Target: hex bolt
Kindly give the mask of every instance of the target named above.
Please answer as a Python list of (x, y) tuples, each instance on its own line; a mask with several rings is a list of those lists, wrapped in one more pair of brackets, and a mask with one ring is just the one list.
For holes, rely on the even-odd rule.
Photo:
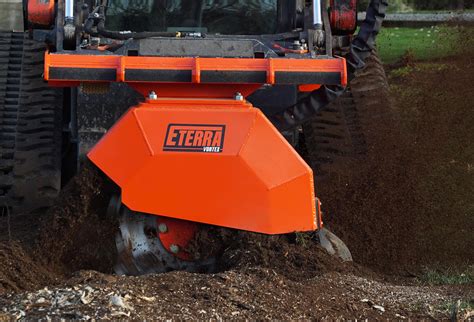
[(175, 254), (179, 253), (180, 249), (180, 247), (179, 246), (175, 244), (171, 244), (170, 247), (170, 251), (174, 254)]
[(153, 91), (152, 90), (149, 94), (149, 99), (152, 100), (157, 100), (158, 98), (157, 94)]
[(244, 99), (243, 95), (239, 92), (238, 91), (235, 95), (235, 100), (239, 101), (243, 101)]
[(160, 233), (166, 233), (168, 232), (168, 228), (167, 225), (162, 223), (163, 224), (159, 224), (158, 229)]

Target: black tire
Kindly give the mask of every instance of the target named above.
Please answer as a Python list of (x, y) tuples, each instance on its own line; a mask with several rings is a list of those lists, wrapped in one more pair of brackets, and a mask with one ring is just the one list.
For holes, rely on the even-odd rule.
[(0, 32), (0, 210), (0, 214), (8, 208), (9, 214), (17, 214), (38, 212), (50, 206), (54, 198), (58, 195), (61, 185), (61, 152), (62, 130), (61, 122), (62, 108), (62, 90), (49, 87), (43, 79), (45, 45), (29, 39), (24, 33)]
[(372, 134), (367, 126), (371, 118), (380, 118), (385, 114), (392, 114), (389, 107), (384, 111), (374, 110), (373, 106), (384, 106), (379, 102), (388, 101), (388, 84), (383, 65), (375, 52), (368, 59), (365, 68), (357, 73), (356, 77), (349, 86), (346, 92), (323, 111), (317, 114), (314, 118), (303, 125), (303, 148), (307, 161), (314, 170), (316, 178), (323, 179), (328, 177), (332, 173), (336, 173), (340, 167), (346, 166), (349, 162), (366, 154), (370, 138)]

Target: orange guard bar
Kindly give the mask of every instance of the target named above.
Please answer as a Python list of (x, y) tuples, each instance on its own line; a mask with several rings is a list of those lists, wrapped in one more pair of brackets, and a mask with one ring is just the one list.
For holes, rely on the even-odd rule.
[(152, 89), (163, 97), (231, 97), (236, 92), (240, 92), (245, 96), (249, 95), (264, 84), (289, 84), (312, 85), (312, 89), (321, 84), (346, 86), (347, 82), (347, 74), (345, 58), (294, 59), (286, 58), (264, 59), (238, 58), (161, 57), (143, 57), (104, 55), (65, 54), (46, 53), (44, 78), (53, 86), (76, 86), (83, 82), (125, 82), (146, 96)]

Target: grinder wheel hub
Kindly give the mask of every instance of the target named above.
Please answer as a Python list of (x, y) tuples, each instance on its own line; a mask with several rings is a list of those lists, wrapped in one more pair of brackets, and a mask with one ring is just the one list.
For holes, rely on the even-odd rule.
[[(132, 211), (122, 204), (109, 207), (109, 209), (115, 209), (119, 219), (119, 230), (116, 235), (117, 261), (114, 269), (118, 275), (141, 275), (155, 273), (160, 273), (177, 270), (183, 270), (191, 272), (213, 272), (215, 265), (215, 258), (195, 259), (189, 248), (200, 228), (199, 224), (183, 220), (144, 214)], [(120, 202), (119, 198), (112, 198), (111, 203)]]

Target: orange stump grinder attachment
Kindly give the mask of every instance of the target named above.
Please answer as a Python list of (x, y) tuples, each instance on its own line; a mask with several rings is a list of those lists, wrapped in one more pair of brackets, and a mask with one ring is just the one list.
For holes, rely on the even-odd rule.
[(315, 230), (317, 226), (312, 177), (312, 171), (261, 112), (244, 101), (219, 99), (207, 100), (159, 99), (149, 101), (131, 109), (125, 115), (95, 147), (89, 154), (90, 159), (122, 188), (122, 202), (133, 211), (155, 214), (197, 222), (269, 234), (278, 234), (299, 231)]
[[(319, 207), (315, 200), (312, 170), (263, 114), (243, 98), (264, 84), (290, 84), (316, 85), (332, 79), (334, 83), (346, 85), (345, 61), (341, 58), (315, 59), (179, 58), (100, 56), (47, 54), (45, 76), (53, 84), (66, 83), (119, 81), (126, 82), (149, 98), (143, 103), (128, 110), (124, 115), (89, 153), (89, 158), (121, 188), (122, 215), (121, 234), (118, 243), (122, 259), (116, 271), (132, 274), (138, 274), (175, 269), (199, 270), (211, 263), (191, 261), (186, 248), (201, 223), (267, 234), (279, 234), (300, 231), (311, 231), (321, 227)], [(151, 242), (142, 231), (158, 237), (159, 243)], [(156, 216), (140, 216), (136, 213), (152, 214)]]

